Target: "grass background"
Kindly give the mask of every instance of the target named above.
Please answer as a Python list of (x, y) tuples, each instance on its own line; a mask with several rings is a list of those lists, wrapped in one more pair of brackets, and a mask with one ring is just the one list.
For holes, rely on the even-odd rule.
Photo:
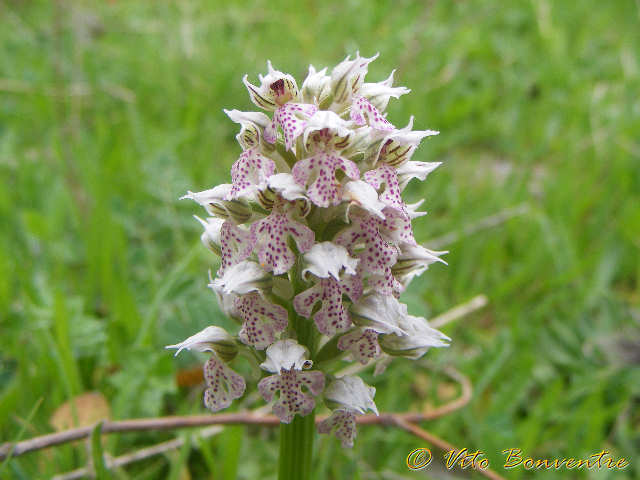
[[(640, 478), (640, 289), (640, 4), (633, 1), (550, 1), (310, 2), (256, 1), (246, 6), (229, 2), (76, 2), (60, 1), (4, 1), (0, 5), (0, 441), (49, 433), (51, 412), (78, 393), (96, 390), (105, 394), (115, 418), (203, 412), (200, 386), (177, 388), (175, 373), (202, 361), (189, 353), (176, 359), (162, 349), (212, 323), (226, 324), (207, 285), (207, 270), (217, 268), (216, 260), (199, 244), (200, 226), (191, 218), (195, 205), (176, 200), (181, 194), (228, 181), (229, 168), (239, 153), (234, 126), (222, 112), (223, 108), (253, 109), (240, 80), (245, 72), (254, 80), (269, 60), (302, 81), (308, 64), (333, 66), (349, 53), (382, 54), (370, 68), (369, 81), (382, 80), (395, 67), (398, 81), (413, 92), (390, 105), (389, 119), (400, 126), (415, 114), (417, 128), (441, 130), (441, 136), (426, 141), (414, 159), (445, 162), (423, 185), (411, 184), (408, 199), (426, 198), (428, 216), (416, 221), (416, 237), (425, 243), (450, 232), (448, 267), (434, 265), (403, 297), (413, 312), (432, 316), (484, 293), (490, 306), (444, 329), (455, 340), (450, 349), (430, 352), (428, 370), (400, 360), (374, 381), (381, 411), (397, 411), (438, 403), (456, 394), (439, 371), (452, 364), (474, 381), (474, 399), (462, 411), (424, 426), (457, 446), (484, 450), (492, 466), (509, 478)], [(116, 472), (117, 478), (275, 478), (277, 432), (235, 427), (214, 438)], [(390, 428), (362, 429), (353, 450), (341, 450), (334, 438), (320, 437), (315, 462), (316, 478), (444, 478), (436, 467), (409, 473), (404, 463), (409, 450), (426, 444)], [(516, 446), (535, 458), (584, 457), (605, 448), (632, 461), (624, 472), (504, 472), (502, 449)], [(42, 478), (87, 464), (83, 447), (67, 446), (14, 459), (1, 467), (0, 478)], [(111, 436), (105, 448), (113, 455), (173, 437), (167, 432)], [(487, 216), (523, 204), (526, 212), (494, 227), (466, 234), (463, 229)]]

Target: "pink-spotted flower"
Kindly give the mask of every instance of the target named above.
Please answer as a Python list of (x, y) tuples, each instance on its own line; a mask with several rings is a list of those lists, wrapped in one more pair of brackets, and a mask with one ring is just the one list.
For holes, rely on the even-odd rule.
[(259, 381), (258, 388), (265, 401), (270, 402), (278, 395), (273, 407), (274, 414), (278, 416), (283, 423), (291, 423), (295, 414), (306, 415), (312, 412), (315, 406), (314, 397), (321, 394), (324, 388), (325, 378), (323, 372), (305, 369), (311, 368), (312, 362), (306, 358), (307, 354), (306, 349), (300, 345), (295, 340), (289, 339), (276, 342), (267, 348), (266, 354), (267, 360), (261, 364), (262, 368), (274, 374)]
[[(362, 294), (362, 282), (355, 269), (359, 260), (351, 258), (344, 247), (327, 242), (317, 243), (304, 257), (308, 265), (302, 272), (303, 277), (308, 271), (315, 279), (315, 284), (297, 295), (293, 301), (294, 310), (300, 315), (306, 318), (313, 318), (319, 332), (328, 336), (333, 336), (336, 332), (348, 329), (351, 325), (351, 319), (343, 299), (343, 295), (347, 295), (352, 301), (357, 301)], [(314, 307), (320, 302), (320, 308), (312, 314)], [(344, 274), (340, 273), (344, 268)]]
[(333, 380), (327, 387), (324, 393), (325, 401), (332, 410), (332, 414), (318, 425), (318, 433), (329, 433), (333, 430), (336, 437), (340, 440), (343, 447), (352, 447), (356, 434), (356, 415), (366, 413), (369, 409), (378, 416), (378, 410), (373, 400), (376, 389), (365, 384), (360, 377), (352, 376), (345, 376)]
[[(409, 283), (447, 253), (432, 251), (416, 241), (412, 221), (424, 215), (419, 197), (407, 203), (405, 189), (412, 179), (423, 181), (440, 163), (416, 158), (418, 145), (426, 138), (438, 134), (433, 130), (414, 130), (413, 116), (402, 129), (386, 114), (389, 101), (409, 93), (409, 89), (394, 84), (394, 72), (379, 83), (366, 80), (370, 64), (377, 56), (363, 57), (357, 52), (331, 69), (310, 67), (302, 83), (268, 63), (268, 72), (255, 85), (243, 77), (250, 99), (261, 111), (224, 110), (228, 117), (240, 127), (236, 137), (242, 151), (234, 158), (215, 158), (231, 167), (229, 183), (184, 195), (204, 208), (207, 214), (196, 218), (202, 226), (201, 242), (219, 258), (211, 263), (209, 285), (217, 297), (219, 310), (237, 324), (233, 333), (212, 326), (172, 347), (211, 353), (205, 365), (205, 406), (214, 411), (227, 407), (246, 390), (244, 376), (252, 365), (269, 373), (257, 383), (259, 392), (283, 423), (290, 423), (296, 415), (306, 416), (323, 404), (332, 412), (317, 428), (323, 433), (334, 432), (344, 447), (354, 445), (356, 415), (378, 410), (373, 401), (375, 390), (357, 377), (334, 377), (345, 361), (376, 365), (376, 375), (397, 357), (417, 359), (432, 348), (448, 346), (448, 337), (431, 327), (426, 319), (411, 315), (400, 297)], [(248, 360), (232, 371), (230, 363), (241, 356)]]
[(177, 348), (176, 356), (184, 349), (191, 349), (202, 352), (210, 351), (211, 355), (204, 365), (204, 376), (206, 387), (204, 397), (204, 405), (214, 412), (227, 408), (233, 400), (241, 397), (244, 393), (246, 386), (244, 378), (229, 367), (226, 363), (234, 358), (237, 352), (237, 348), (233, 339), (226, 331), (219, 327), (209, 326), (200, 332), (188, 338), (179, 344), (167, 346), (166, 348)]

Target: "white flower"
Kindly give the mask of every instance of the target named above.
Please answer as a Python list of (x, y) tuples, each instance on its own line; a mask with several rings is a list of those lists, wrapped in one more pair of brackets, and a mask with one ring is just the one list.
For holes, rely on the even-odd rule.
[(245, 260), (226, 269), (223, 276), (215, 279), (209, 285), (211, 288), (224, 294), (245, 294), (254, 291), (258, 291), (268, 286), (271, 281), (271, 276), (254, 261)]
[(290, 173), (279, 173), (269, 177), (267, 180), (267, 188), (275, 192), (283, 198), (287, 200), (292, 201), (299, 199), (303, 199), (306, 200), (305, 192), (306, 192), (305, 188), (296, 182)]
[(260, 86), (256, 86), (247, 81), (247, 74), (243, 78), (243, 82), (248, 89), (251, 100), (259, 107), (269, 111), (274, 111), (280, 106), (292, 100), (299, 101), (299, 93), (295, 79), (291, 75), (278, 71), (273, 68), (270, 61), (268, 61), (268, 74), (265, 76), (259, 75)]
[(278, 373), (283, 369), (287, 370), (294, 369), (298, 370), (307, 369), (312, 366), (311, 360), (307, 359), (308, 353), (307, 349), (292, 339), (288, 339), (275, 342), (266, 350), (266, 360), (260, 366), (265, 370), (274, 373)]
[(314, 103), (319, 105), (330, 95), (331, 91), (330, 87), (331, 77), (326, 75), (327, 69), (326, 67), (319, 71), (316, 71), (313, 65), (309, 65), (309, 69), (308, 74), (303, 83), (301, 88), (303, 101), (307, 103)]
[(378, 411), (374, 402), (375, 388), (367, 386), (359, 377), (346, 376), (334, 380), (325, 390), (325, 397), (329, 403), (337, 405), (331, 416), (318, 425), (318, 433), (328, 433), (335, 429), (336, 438), (340, 439), (343, 447), (352, 447), (356, 434), (356, 425), (355, 418), (356, 414), (364, 414), (368, 409), (378, 415)]
[(401, 192), (412, 178), (417, 178), (421, 181), (424, 181), (429, 173), (436, 169), (442, 162), (428, 162), (408, 161), (398, 168), (397, 173)]
[(383, 111), (385, 110), (391, 97), (398, 99), (402, 95), (408, 94), (411, 90), (405, 87), (392, 87), (395, 70), (393, 70), (387, 79), (383, 81), (375, 83), (364, 83), (360, 89), (359, 94), (367, 98), (378, 110)]
[(379, 341), (380, 345), (387, 354), (395, 356), (402, 356), (413, 359), (417, 359), (424, 355), (429, 348), (434, 347), (445, 347), (449, 346), (450, 338), (434, 328), (430, 327), (426, 319), (408, 315), (400, 318), (398, 324), (404, 333), (400, 335), (393, 334), (389, 335), (379, 335)]
[(440, 133), (434, 130), (414, 131), (413, 126), (414, 117), (412, 115), (406, 127), (388, 133), (379, 141), (372, 143), (370, 148), (366, 156), (369, 163), (374, 166), (378, 162), (383, 162), (394, 167), (398, 167), (411, 159), (414, 152), (421, 142), (423, 138), (430, 136), (438, 135)]
[(229, 200), (234, 186), (231, 184), (222, 184), (213, 188), (199, 192), (194, 192), (190, 191), (179, 199), (191, 199), (205, 208), (210, 215), (222, 218), (232, 218), (235, 222), (242, 223), (248, 221), (251, 217), (251, 210), (244, 200)]
[(399, 325), (401, 319), (407, 317), (407, 305), (400, 303), (393, 295), (381, 295), (377, 293), (373, 293), (363, 297), (356, 303), (352, 306), (351, 311), (353, 321), (356, 325), (369, 328), (379, 333), (396, 333), (403, 336), (404, 332)]
[[(180, 200), (185, 199), (191, 199), (208, 210), (210, 205), (225, 200), (232, 188), (232, 184), (220, 184), (213, 188), (198, 192), (188, 191), (186, 195), (180, 197)], [(214, 214), (211, 211), (209, 213)]]
[(302, 272), (303, 277), (308, 272), (320, 278), (327, 278), (331, 275), (335, 280), (340, 280), (340, 273), (343, 269), (346, 274), (354, 275), (358, 260), (350, 257), (348, 251), (342, 246), (327, 241), (327, 242), (316, 243), (304, 256), (307, 266)]
[(416, 210), (424, 203), (424, 199), (422, 199), (417, 202), (412, 204), (406, 204), (406, 209), (407, 213), (411, 219), (418, 218), (427, 214), (427, 212)]
[(209, 351), (214, 351), (214, 345), (221, 343), (226, 344), (233, 343), (233, 338), (222, 328), (215, 326), (208, 326), (203, 330), (189, 337), (181, 343), (165, 346), (166, 349), (177, 349), (175, 356), (176, 356), (184, 349), (190, 350), (192, 349), (200, 352)]
[(369, 184), (362, 180), (354, 180), (346, 183), (343, 189), (343, 200), (350, 201), (349, 209), (351, 205), (356, 205), (379, 217), (379, 218), (384, 219), (384, 215), (382, 211), (385, 207), (385, 204), (379, 200), (377, 191)]
[(220, 239), (222, 225), (223, 225), (226, 220), (214, 217), (210, 217), (204, 220), (195, 215), (194, 216), (201, 224), (205, 229), (201, 236), (202, 243), (211, 250), (219, 255), (221, 254), (220, 247), (221, 240)]
[(349, 141), (353, 131), (353, 122), (344, 120), (338, 115), (331, 111), (317, 111), (306, 123), (302, 138), (304, 145), (308, 151), (313, 151), (317, 149), (323, 149), (330, 148), (334, 150), (341, 150), (349, 146)]
[(264, 130), (271, 122), (268, 116), (262, 112), (244, 112), (237, 110), (225, 110), (224, 111), (231, 120), (241, 125), (241, 131), (235, 136), (238, 142), (244, 150), (258, 147), (260, 145)]
[(336, 379), (330, 383), (324, 392), (325, 398), (336, 404), (340, 407), (352, 410), (363, 415), (368, 409), (378, 415), (378, 411), (373, 399), (375, 395), (376, 389), (365, 384), (361, 378), (356, 376), (345, 376)]
[(415, 277), (420, 275), (428, 269), (429, 265), (435, 262), (440, 262), (446, 265), (446, 262), (439, 256), (448, 253), (447, 251), (433, 251), (419, 245), (404, 245), (396, 263), (392, 268), (393, 275), (401, 279), (405, 286)]
[(344, 104), (349, 102), (354, 94), (358, 93), (363, 83), (368, 70), (368, 65), (378, 57), (378, 53), (374, 56), (369, 58), (361, 57), (357, 51), (355, 58), (352, 61), (349, 56), (332, 70), (331, 79), (331, 86), (334, 96), (333, 103), (330, 110), (340, 111)]
[(260, 366), (264, 369), (277, 374), (262, 379), (258, 385), (260, 393), (267, 402), (272, 401), (277, 391), (281, 393), (273, 407), (273, 412), (285, 423), (290, 423), (295, 414), (306, 415), (312, 412), (315, 406), (314, 395), (319, 395), (324, 388), (324, 375), (319, 371), (302, 371), (311, 367), (311, 361), (306, 359), (307, 351), (294, 340), (279, 340), (266, 349), (267, 360)]

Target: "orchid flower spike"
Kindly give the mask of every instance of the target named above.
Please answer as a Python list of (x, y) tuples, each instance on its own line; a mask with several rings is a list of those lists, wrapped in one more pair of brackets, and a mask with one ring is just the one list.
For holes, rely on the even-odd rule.
[(184, 195), (204, 208), (207, 214), (196, 218), (203, 228), (202, 243), (219, 258), (219, 268), (208, 280), (222, 312), (238, 324), (232, 333), (213, 325), (169, 348), (209, 355), (204, 367), (204, 405), (214, 412), (226, 408), (244, 394), (247, 364), (239, 366), (243, 375), (230, 368), (238, 355), (247, 358), (260, 372), (258, 391), (284, 424), (320, 408), (328, 408), (331, 413), (317, 428), (322, 433), (334, 432), (344, 447), (352, 447), (356, 434), (356, 416), (369, 411), (379, 413), (374, 401), (375, 389), (356, 376), (335, 377), (337, 369), (348, 362), (387, 364), (396, 357), (417, 359), (433, 348), (448, 346), (450, 338), (429, 325), (427, 319), (411, 315), (399, 298), (409, 283), (435, 263), (444, 263), (441, 252), (433, 251), (415, 241), (412, 221), (426, 213), (418, 210), (423, 200), (406, 203), (402, 195), (410, 180), (424, 180), (440, 163), (413, 159), (422, 141), (439, 133), (434, 130), (414, 130), (413, 116), (402, 129), (384, 113), (390, 100), (409, 93), (409, 89), (394, 84), (394, 72), (380, 82), (366, 82), (369, 65), (378, 56), (364, 57), (357, 53), (331, 69), (309, 66), (307, 77), (301, 82), (267, 62), (267, 72), (254, 83), (243, 77), (250, 99), (261, 111), (224, 110), (228, 117), (240, 127), (236, 138), (242, 150), (230, 170), (230, 183)]

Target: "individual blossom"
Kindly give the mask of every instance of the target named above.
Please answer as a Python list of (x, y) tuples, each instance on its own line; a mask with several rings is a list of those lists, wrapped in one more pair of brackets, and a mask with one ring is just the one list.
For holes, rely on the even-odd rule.
[(246, 75), (243, 80), (250, 94), (252, 101), (258, 106), (266, 110), (274, 112), (272, 122), (264, 129), (264, 137), (266, 141), (273, 144), (277, 141), (278, 127), (283, 131), (285, 150), (292, 150), (296, 139), (303, 131), (307, 121), (317, 110), (317, 106), (313, 104), (299, 103), (300, 97), (297, 85), (292, 76), (275, 70), (269, 61), (268, 66), (269, 73), (265, 76), (259, 76), (261, 83), (259, 87), (249, 83)]
[[(311, 272), (316, 279), (315, 285), (299, 294), (294, 298), (293, 305), (296, 312), (304, 317), (313, 319), (319, 332), (328, 336), (333, 336), (336, 332), (345, 330), (351, 326), (351, 319), (343, 300), (343, 295), (347, 295), (352, 301), (357, 301), (362, 294), (362, 282), (355, 269), (358, 261), (350, 257), (344, 247), (327, 242), (323, 242), (315, 245), (304, 257), (308, 264), (302, 273)], [(312, 315), (313, 307), (319, 302), (321, 307)], [(341, 277), (340, 272), (344, 267), (344, 272)]]
[(350, 352), (354, 360), (366, 365), (371, 360), (377, 358), (381, 353), (381, 349), (378, 340), (378, 332), (371, 328), (361, 327), (357, 327), (342, 335), (339, 339), (337, 345), (340, 350)]
[(334, 111), (341, 111), (344, 105), (350, 103), (355, 95), (357, 95), (363, 85), (365, 77), (368, 71), (368, 65), (378, 57), (378, 54), (369, 58), (361, 57), (358, 52), (353, 60), (348, 56), (332, 70), (330, 84), (333, 95), (333, 102), (330, 109)]
[(242, 328), (239, 333), (239, 337), (243, 343), (251, 345), (257, 349), (262, 350), (275, 342), (277, 334), (285, 329), (288, 324), (288, 317), (286, 309), (279, 305), (274, 304), (266, 300), (259, 293), (253, 292), (238, 298), (235, 303), (239, 316), (243, 321)]
[(341, 202), (341, 184), (336, 177), (339, 170), (344, 172), (345, 176), (352, 179), (359, 179), (360, 171), (354, 162), (341, 156), (339, 152), (349, 146), (351, 134), (347, 123), (332, 111), (317, 112), (304, 130), (303, 141), (311, 155), (296, 162), (292, 169), (294, 180), (299, 184), (306, 187), (308, 198), (319, 207), (327, 207)]
[(370, 143), (365, 154), (365, 161), (372, 166), (383, 163), (397, 168), (407, 162), (412, 158), (413, 154), (423, 139), (430, 136), (438, 135), (440, 132), (433, 130), (413, 130), (413, 124), (414, 118), (412, 115), (406, 127), (395, 130), (382, 132), (382, 135), (376, 136), (376, 140)]
[(376, 389), (365, 384), (360, 377), (350, 376), (344, 376), (336, 379), (329, 384), (324, 393), (325, 402), (333, 407), (332, 414), (318, 425), (318, 433), (329, 433), (333, 430), (336, 436), (341, 442), (342, 446), (348, 448), (353, 447), (353, 443), (356, 436), (356, 415), (366, 413), (367, 409), (378, 415), (378, 411), (373, 399)]
[(176, 356), (184, 349), (193, 349), (200, 352), (211, 351), (211, 355), (204, 365), (204, 378), (206, 386), (204, 397), (204, 405), (214, 412), (227, 408), (233, 400), (241, 397), (244, 393), (246, 386), (244, 378), (231, 369), (222, 358), (232, 359), (238, 351), (232, 338), (225, 330), (215, 326), (209, 326), (200, 332), (188, 338), (179, 344), (167, 346), (166, 348), (177, 348)]
[(300, 345), (294, 340), (289, 339), (276, 342), (266, 349), (267, 360), (260, 366), (264, 369), (275, 374), (259, 380), (258, 388), (265, 401), (271, 402), (278, 393), (278, 397), (273, 407), (273, 412), (284, 423), (291, 423), (295, 414), (308, 415), (315, 408), (315, 401), (313, 397), (319, 395), (324, 388), (325, 379), (323, 373), (319, 371), (304, 371), (303, 368), (310, 368), (311, 362), (306, 358), (307, 352), (305, 348)]
[(423, 356), (429, 348), (436, 347), (447, 347), (450, 338), (439, 331), (431, 327), (423, 317), (419, 317), (408, 315), (398, 317), (398, 324), (403, 333), (399, 334), (395, 333), (386, 335), (381, 335), (379, 339), (380, 346), (385, 353), (394, 356), (402, 356), (413, 359), (417, 359)]
[(289, 238), (293, 239), (299, 251), (304, 252), (310, 250), (313, 245), (315, 235), (313, 231), (307, 226), (293, 218), (290, 207), (282, 202), (274, 206), (270, 215), (252, 224), (251, 229), (251, 234), (255, 239), (255, 247), (260, 264), (268, 271), (272, 271), (274, 275), (279, 275), (288, 271), (293, 265), (295, 261), (295, 255), (287, 243)]

